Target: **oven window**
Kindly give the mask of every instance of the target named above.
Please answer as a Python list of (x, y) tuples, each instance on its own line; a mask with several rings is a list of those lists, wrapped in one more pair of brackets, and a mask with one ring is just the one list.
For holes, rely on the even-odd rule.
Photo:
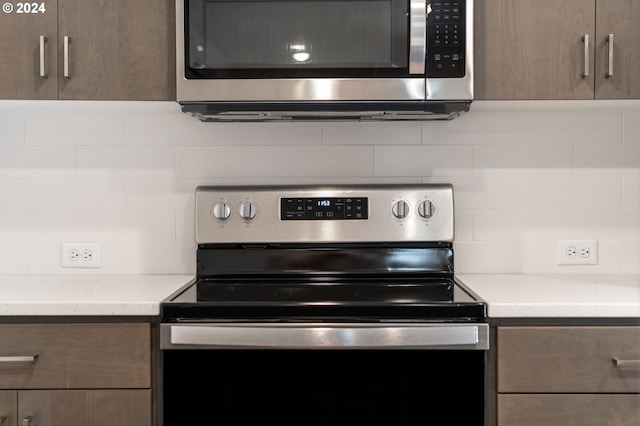
[(286, 350), (165, 350), (163, 354), (163, 388), (164, 426), (181, 426), (189, 424), (204, 424), (220, 426), (250, 426), (261, 425), (300, 426), (423, 426), (437, 419), (445, 425), (484, 426), (485, 351), (357, 350)]
[(200, 72), (215, 72), (223, 76), (241, 77), (245, 75), (256, 76), (256, 72), (281, 72), (286, 69), (291, 73), (307, 72), (312, 68), (313, 73), (350, 72), (357, 70), (400, 70), (405, 74), (408, 66), (408, 0), (301, 0), (297, 1), (277, 0), (243, 1), (231, 0), (189, 0), (187, 13), (188, 25), (187, 37), (188, 67), (196, 76)]

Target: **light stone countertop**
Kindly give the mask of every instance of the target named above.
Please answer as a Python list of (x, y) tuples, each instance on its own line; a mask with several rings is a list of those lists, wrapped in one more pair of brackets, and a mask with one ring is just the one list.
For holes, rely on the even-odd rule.
[(551, 318), (606, 318), (640, 318), (640, 274), (458, 274), (458, 278), (473, 291), (488, 303), (489, 318), (526, 318), (530, 317)]
[[(547, 317), (552, 318), (584, 317), (589, 318), (640, 318), (640, 274), (457, 274), (459, 279), (488, 303), (489, 318)], [(80, 274), (48, 275), (0, 275), (0, 316), (86, 316), (111, 315), (158, 316), (161, 301), (193, 279), (191, 275), (142, 275)]]
[(188, 275), (129, 275), (93, 274), (35, 275), (15, 275), (0, 275), (0, 316), (119, 316), (154, 316), (159, 315), (160, 302), (194, 278)]

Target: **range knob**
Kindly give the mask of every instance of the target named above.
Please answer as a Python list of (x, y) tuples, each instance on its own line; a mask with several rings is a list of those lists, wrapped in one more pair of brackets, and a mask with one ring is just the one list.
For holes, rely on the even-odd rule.
[(239, 208), (239, 214), (242, 219), (249, 221), (254, 219), (257, 213), (257, 209), (255, 204), (247, 201), (247, 202), (242, 203)]
[(231, 215), (231, 209), (229, 205), (225, 202), (220, 201), (214, 204), (211, 211), (213, 217), (218, 220), (224, 221), (228, 219)]
[(435, 206), (432, 201), (426, 200), (421, 202), (420, 202), (418, 206), (418, 212), (421, 217), (425, 219), (431, 219), (433, 216), (435, 212)]
[(406, 218), (409, 213), (409, 207), (408, 205), (405, 201), (401, 200), (396, 202), (395, 202), (392, 207), (392, 213), (396, 218), (401, 219)]

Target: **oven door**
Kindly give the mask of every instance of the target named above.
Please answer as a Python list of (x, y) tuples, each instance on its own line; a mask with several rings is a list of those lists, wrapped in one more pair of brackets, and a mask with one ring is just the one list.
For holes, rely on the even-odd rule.
[(452, 425), (481, 426), (485, 424), (485, 396), (486, 359), (488, 344), (488, 324), (251, 324), (236, 323), (232, 324), (161, 324), (161, 337), (163, 385), (163, 426), (209, 424), (219, 426), (243, 426), (269, 424), (285, 426), (423, 426), (433, 419)]

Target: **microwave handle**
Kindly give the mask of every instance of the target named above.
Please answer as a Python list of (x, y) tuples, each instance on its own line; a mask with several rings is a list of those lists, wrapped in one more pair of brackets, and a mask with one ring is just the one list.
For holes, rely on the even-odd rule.
[(410, 0), (410, 13), (409, 26), (410, 24), (409, 35), (410, 39), (409, 46), (409, 74), (425, 74), (426, 50), (426, 21), (427, 17), (426, 10), (426, 0)]

